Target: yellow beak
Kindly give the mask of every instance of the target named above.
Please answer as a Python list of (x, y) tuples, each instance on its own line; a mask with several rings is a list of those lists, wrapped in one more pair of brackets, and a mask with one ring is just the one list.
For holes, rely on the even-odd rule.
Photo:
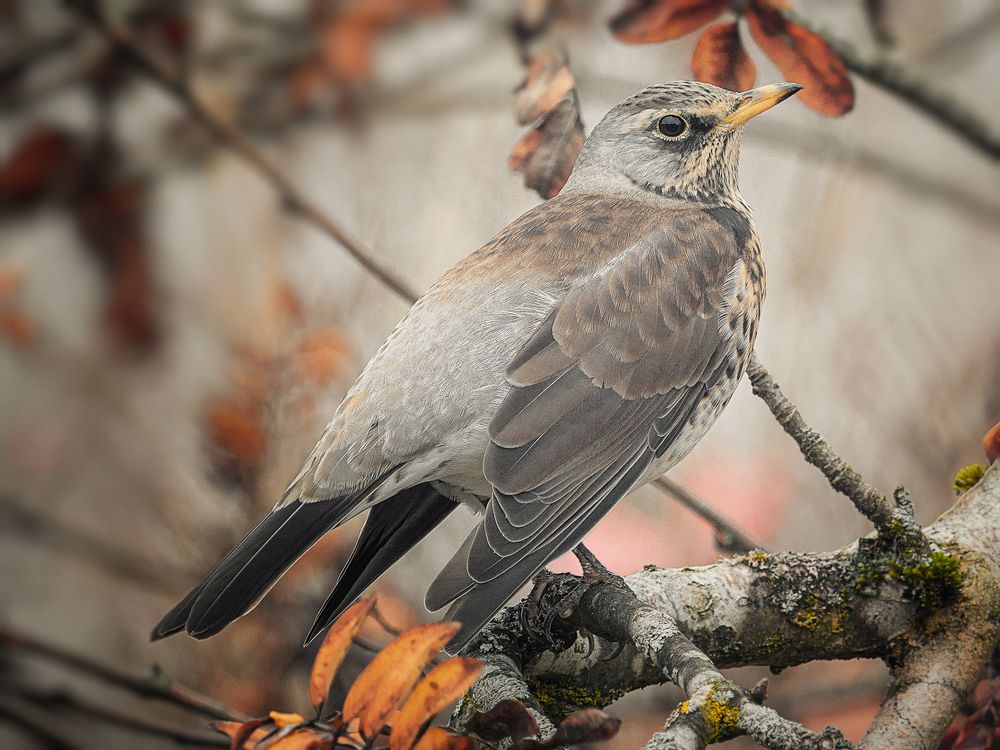
[(740, 126), (757, 115), (769, 109), (793, 95), (804, 87), (800, 84), (792, 83), (781, 83), (755, 88), (742, 93), (736, 109), (730, 114), (720, 120), (718, 124), (732, 128)]

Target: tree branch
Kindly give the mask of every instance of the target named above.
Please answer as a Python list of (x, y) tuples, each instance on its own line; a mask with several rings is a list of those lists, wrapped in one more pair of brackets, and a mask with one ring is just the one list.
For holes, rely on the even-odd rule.
[(82, 655), (76, 654), (4, 626), (0, 626), (0, 646), (9, 651), (30, 653), (124, 689), (144, 698), (160, 700), (214, 719), (244, 721), (249, 717), (197, 692), (176, 683), (157, 668), (148, 677), (140, 677)]
[(903, 538), (910, 544), (922, 543), (922, 535), (915, 519), (912, 504), (907, 493), (902, 488), (896, 489), (894, 504), (881, 492), (866, 482), (860, 474), (836, 454), (830, 445), (804, 420), (795, 404), (788, 399), (754, 353), (747, 368), (747, 373), (753, 388), (753, 393), (763, 400), (784, 430), (795, 440), (807, 462), (820, 469), (832, 487), (849, 498), (860, 512), (872, 522), (880, 535), (886, 539)]
[(128, 30), (115, 25), (105, 17), (94, 0), (67, 0), (67, 4), (78, 14), (98, 30), (115, 51), (174, 98), (220, 142), (242, 158), (279, 194), (285, 206), (340, 244), (367, 270), (400, 297), (412, 303), (419, 296), (415, 289), (383, 260), (379, 258), (343, 227), (333, 220), (296, 188), (294, 184), (237, 129), (217, 116), (195, 96), (179, 77), (136, 44)]
[(798, 13), (786, 7), (782, 7), (777, 10), (784, 18), (809, 30), (824, 40), (836, 56), (842, 60), (848, 69), (884, 90), (896, 95), (911, 105), (927, 114), (975, 147), (995, 159), (1000, 158), (1000, 136), (991, 130), (987, 121), (968, 109), (965, 105), (942, 93), (929, 88), (926, 82), (922, 80), (884, 55), (869, 58), (862, 55), (850, 44), (814, 27)]
[(670, 495), (679, 503), (693, 513), (699, 516), (713, 527), (715, 531), (715, 540), (717, 547), (723, 551), (741, 553), (757, 549), (764, 550), (764, 546), (755, 541), (727, 519), (717, 513), (683, 486), (664, 476), (653, 481), (654, 486)]

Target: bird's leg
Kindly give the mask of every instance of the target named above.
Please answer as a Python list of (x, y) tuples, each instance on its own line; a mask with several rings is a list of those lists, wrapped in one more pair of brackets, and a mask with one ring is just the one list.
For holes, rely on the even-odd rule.
[(583, 579), (592, 585), (598, 583), (606, 583), (621, 588), (628, 588), (623, 578), (607, 569), (591, 551), (581, 542), (572, 550), (581, 566)]

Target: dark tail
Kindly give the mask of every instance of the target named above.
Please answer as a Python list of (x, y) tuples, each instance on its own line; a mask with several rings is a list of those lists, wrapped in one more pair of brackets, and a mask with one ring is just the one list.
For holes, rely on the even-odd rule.
[(457, 505), (453, 500), (439, 493), (429, 484), (421, 484), (406, 490), (372, 508), (350, 558), (342, 572), (334, 589), (318, 613), (306, 639), (307, 644), (325, 629), (376, 580), (445, 518)]
[(210, 572), (181, 602), (168, 612), (152, 632), (152, 639), (156, 640), (184, 630), (196, 638), (205, 638), (216, 633), (251, 609), (285, 571), (323, 535), (340, 521), (353, 504), (335, 500), (304, 503), (296, 501), (272, 511), (230, 552)]

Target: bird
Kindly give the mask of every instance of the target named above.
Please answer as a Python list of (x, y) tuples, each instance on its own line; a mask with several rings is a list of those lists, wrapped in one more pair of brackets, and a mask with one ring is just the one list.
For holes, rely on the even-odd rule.
[(695, 81), (675, 81), (647, 87), (612, 108), (587, 137), (561, 193), (525, 213), (445, 273), (411, 308), (363, 369), (279, 502), (153, 629), (153, 640), (183, 631), (199, 640), (215, 634), (252, 609), (291, 565), (326, 533), (364, 512), (368, 514), (354, 549), (307, 636), (307, 643), (320, 634), (379, 577), (455, 509), (464, 505), (477, 513), (476, 525), (426, 590), (425, 606), (462, 625), (446, 650), (460, 652), (512, 596), (556, 557), (575, 549), (585, 564), (583, 537), (631, 490), (663, 474), (690, 452), (722, 412), (744, 374), (755, 343), (765, 287), (764, 263), (752, 215), (737, 186), (740, 136), (745, 123), (803, 88), (784, 82), (737, 93)]

